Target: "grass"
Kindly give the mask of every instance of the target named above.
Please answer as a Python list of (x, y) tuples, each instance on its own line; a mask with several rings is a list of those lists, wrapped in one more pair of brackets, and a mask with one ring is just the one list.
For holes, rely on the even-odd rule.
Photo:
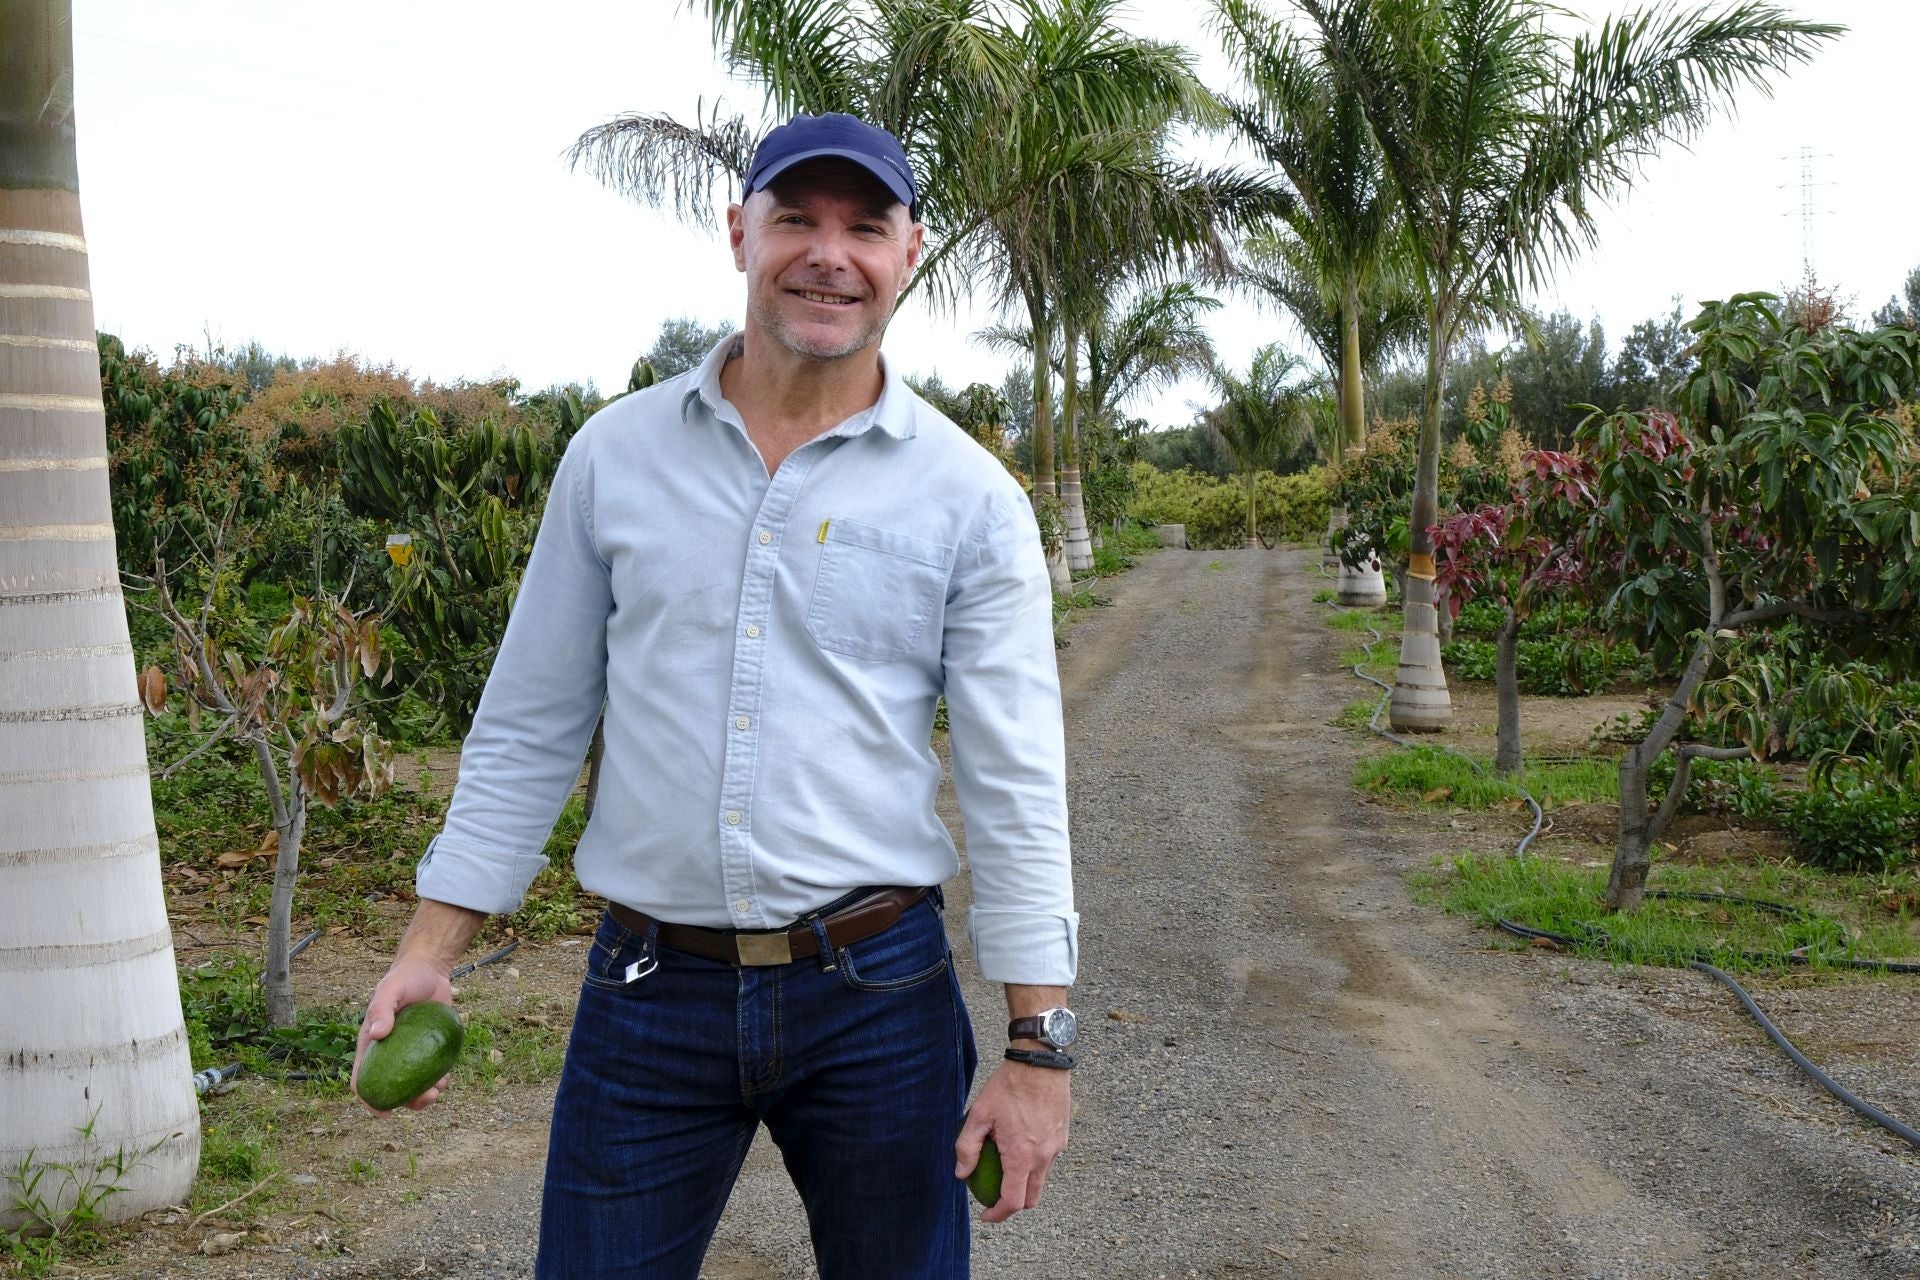
[(1901, 913), (1888, 911), (1883, 877), (1837, 877), (1799, 866), (1722, 864), (1708, 869), (1658, 863), (1648, 887), (1672, 891), (1728, 894), (1787, 904), (1795, 913), (1785, 916), (1746, 904), (1651, 897), (1633, 915), (1608, 914), (1601, 905), (1607, 869), (1577, 866), (1552, 858), (1466, 855), (1416, 882), (1416, 891), (1451, 913), (1470, 915), (1491, 926), (1503, 918), (1581, 940), (1577, 952), (1624, 962), (1676, 966), (1700, 957), (1724, 968), (1748, 971), (1786, 966), (1785, 953), (1807, 947), (1810, 968), (1833, 971), (1836, 959), (1911, 959), (1920, 949), (1920, 932), (1911, 905), (1920, 898), (1909, 883)]
[(1338, 727), (1364, 731), (1370, 726), (1375, 709), (1378, 703), (1378, 698), (1363, 698), (1347, 704), (1331, 723)]
[(1355, 784), (1363, 789), (1467, 809), (1478, 809), (1519, 802), (1522, 785), (1546, 808), (1558, 802), (1618, 801), (1618, 767), (1603, 758), (1527, 766), (1517, 781), (1496, 776), (1486, 762), (1476, 763), (1458, 754), (1438, 747), (1419, 746), (1365, 758), (1355, 766)]
[(1379, 629), (1376, 624), (1380, 622), (1379, 617), (1370, 609), (1343, 609), (1330, 612), (1326, 618), (1326, 625), (1335, 630), (1358, 632), (1365, 631), (1371, 628)]

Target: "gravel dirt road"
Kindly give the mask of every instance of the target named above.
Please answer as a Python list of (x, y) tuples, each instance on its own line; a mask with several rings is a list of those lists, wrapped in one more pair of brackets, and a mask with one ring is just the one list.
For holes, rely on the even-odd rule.
[[(1029, 1275), (1039, 1269), (1106, 1280), (1231, 1277), (1896, 1277), (1920, 1275), (1920, 1156), (1845, 1112), (1790, 1068), (1717, 990), (1693, 973), (1635, 971), (1497, 946), (1484, 931), (1411, 902), (1408, 877), (1455, 848), (1443, 822), (1361, 800), (1349, 785), (1353, 759), (1370, 744), (1328, 722), (1363, 691), (1334, 664), (1345, 639), (1324, 627), (1314, 555), (1292, 552), (1160, 553), (1107, 586), (1114, 603), (1072, 624), (1063, 656), (1083, 960), (1075, 1001), (1086, 1027), (1072, 1141), (1038, 1211), (975, 1232), (976, 1275)], [(519, 1277), (529, 1272), (549, 1087), (495, 1100), (502, 1119), (419, 1139), (446, 1175), (416, 1205), (391, 1204), (356, 1227), (350, 1257), (318, 1258), (291, 1243), (224, 1260), (181, 1256), (121, 1275)], [(1806, 1033), (1880, 1044), (1837, 1061), (1849, 1085), (1911, 1121), (1920, 1111), (1912, 1032), (1920, 1001), (1886, 983), (1777, 991)], [(711, 1280), (795, 1280), (812, 1275), (798, 1203), (765, 1137), (755, 1147), (709, 1258)], [(1000, 996), (973, 976), (962, 936), (964, 882), (950, 915), (982, 1044), (996, 1049)], [(1834, 1025), (1866, 1011), (1874, 1027)]]

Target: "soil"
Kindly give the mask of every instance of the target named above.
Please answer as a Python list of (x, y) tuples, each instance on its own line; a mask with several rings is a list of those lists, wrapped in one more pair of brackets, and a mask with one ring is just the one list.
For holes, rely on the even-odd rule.
[[(1113, 604), (1071, 624), (1063, 653), (1082, 954), (1075, 1001), (1087, 1030), (1075, 1087), (1074, 1136), (1038, 1210), (974, 1233), (978, 1274), (1068, 1273), (1110, 1280), (1204, 1277), (1879, 1277), (1920, 1275), (1920, 1154), (1846, 1111), (1783, 1060), (1724, 992), (1693, 972), (1621, 969), (1503, 943), (1411, 899), (1408, 878), (1467, 842), (1492, 850), (1520, 831), (1518, 815), (1495, 811), (1464, 830), (1448, 815), (1397, 809), (1351, 789), (1353, 760), (1374, 743), (1330, 724), (1360, 688), (1335, 663), (1348, 639), (1324, 627), (1315, 552), (1159, 553), (1106, 586)], [(114, 1262), (87, 1266), (98, 1277), (500, 1277), (529, 1275), (551, 1083), (456, 1089), (425, 1115), (379, 1119), (340, 1099), (321, 1104), (286, 1170), (315, 1178), (268, 1212), (220, 1258), (197, 1252), (232, 1223), (149, 1222)], [(1851, 1088), (1910, 1121), (1920, 1118), (1920, 984), (1783, 978), (1754, 984), (1775, 1019)], [(714, 1280), (792, 1280), (813, 1275), (799, 1203), (765, 1140), (753, 1150), (702, 1274)], [(565, 1025), (579, 978), (579, 938), (535, 944), (463, 981), (462, 1002)], [(370, 988), (402, 915), (394, 903), (372, 941), (331, 935), (295, 973), (311, 995)], [(1549, 719), (1529, 700), (1530, 750), (1578, 747), (1594, 724), (1639, 703), (1572, 702)], [(1605, 856), (1606, 806), (1557, 810), (1554, 840)], [(996, 1024), (1000, 998), (973, 974), (963, 936), (955, 938), (977, 1026)], [(1462, 738), (1491, 733), (1491, 692), (1457, 692)]]

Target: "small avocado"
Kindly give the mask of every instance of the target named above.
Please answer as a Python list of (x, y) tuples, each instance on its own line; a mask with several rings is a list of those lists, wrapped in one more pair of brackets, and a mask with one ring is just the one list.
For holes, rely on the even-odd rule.
[(370, 1107), (384, 1112), (414, 1100), (434, 1084), (458, 1061), (465, 1030), (451, 1006), (435, 1001), (423, 1001), (401, 1008), (387, 1037), (369, 1043), (356, 1078), (356, 1092)]
[(984, 1141), (977, 1163), (967, 1178), (969, 1189), (976, 1200), (984, 1207), (990, 1208), (998, 1202), (1001, 1194), (1003, 1175), (1002, 1163), (997, 1147), (992, 1138), (988, 1137)]

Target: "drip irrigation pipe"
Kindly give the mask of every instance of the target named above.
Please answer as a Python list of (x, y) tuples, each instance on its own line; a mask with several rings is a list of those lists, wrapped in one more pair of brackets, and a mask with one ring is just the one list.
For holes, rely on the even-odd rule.
[(479, 967), (494, 963), (505, 958), (517, 949), (520, 941), (516, 938), (498, 949), (476, 960), (459, 966), (452, 970), (449, 976), (449, 980), (456, 980), (473, 972)]
[[(1773, 1042), (1806, 1075), (1855, 1112), (1920, 1150), (1920, 1132), (1853, 1094), (1806, 1057), (1772, 1021), (1743, 986), (1729, 974), (1706, 960), (1691, 958), (1688, 967), (1704, 973), (1728, 988)], [(1795, 906), (1745, 896), (1702, 891), (1650, 890), (1648, 896), (1743, 905), (1791, 919), (1817, 920), (1823, 917)], [(1378, 725), (1388, 702), (1392, 687), (1355, 665), (1352, 674), (1383, 689), (1367, 728), (1374, 733), (1404, 748), (1417, 744)], [(1835, 967), (1898, 974), (1920, 974), (1920, 963), (1866, 960), (1846, 956), (1827, 961)], [(1543, 940), (1578, 949), (1580, 940), (1503, 918), (1497, 922), (1500, 929), (1525, 940)], [(1523, 858), (1545, 822), (1540, 805), (1524, 786), (1515, 783), (1534, 813), (1533, 826), (1516, 847), (1514, 856)], [(1741, 958), (1750, 962), (1811, 964), (1811, 955), (1803, 948), (1781, 955), (1745, 953)], [(1440, 749), (1467, 761), (1475, 769), (1485, 772), (1479, 762), (1444, 745)], [(1611, 939), (1596, 929), (1592, 940), (1611, 948)], [(1380, 632), (1369, 625), (1374, 645), (1384, 640)]]

